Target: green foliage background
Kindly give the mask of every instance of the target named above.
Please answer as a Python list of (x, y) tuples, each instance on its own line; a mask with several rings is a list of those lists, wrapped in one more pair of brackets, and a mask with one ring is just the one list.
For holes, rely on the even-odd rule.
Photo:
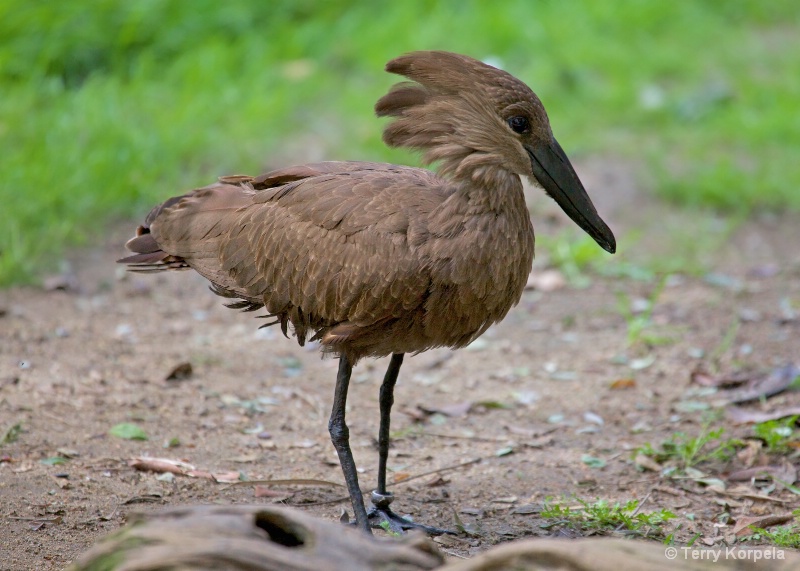
[(380, 124), (372, 115), (372, 103), (396, 80), (381, 71), (385, 60), (414, 49), (447, 49), (490, 60), (526, 80), (543, 99), (560, 142), (571, 156), (589, 153), (630, 158), (642, 164), (648, 186), (679, 204), (748, 212), (754, 208), (800, 210), (800, 6), (796, 0), (621, 0), (617, 2), (534, 0), (483, 2), (477, 0), (344, 2), (213, 0), (60, 1), (4, 0), (0, 12), (0, 285), (29, 280), (58, 259), (65, 246), (100, 239), (110, 220), (142, 214), (156, 201), (226, 173), (254, 173), (288, 160), (347, 158), (414, 161), (411, 155), (385, 149), (380, 142)]

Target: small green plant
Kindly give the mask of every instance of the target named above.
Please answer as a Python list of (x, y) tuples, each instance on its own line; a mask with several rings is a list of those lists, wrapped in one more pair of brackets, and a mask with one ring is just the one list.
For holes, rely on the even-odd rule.
[(796, 425), (799, 415), (794, 415), (783, 419), (773, 420), (754, 425), (753, 430), (756, 437), (764, 441), (766, 448), (771, 452), (780, 454), (784, 454), (796, 449), (800, 443), (800, 439), (796, 429)]
[(680, 470), (684, 470), (702, 462), (715, 460), (720, 461), (728, 461), (743, 444), (740, 439), (733, 439), (721, 440), (725, 429), (710, 430), (706, 425), (698, 436), (693, 437), (681, 432), (674, 433), (670, 439), (662, 443), (660, 449), (655, 449), (649, 442), (634, 451), (634, 456), (641, 454), (648, 456), (660, 463), (674, 462)]
[(625, 292), (617, 292), (617, 309), (627, 323), (627, 343), (629, 347), (641, 344), (648, 346), (655, 346), (673, 343), (675, 338), (665, 334), (654, 325), (652, 315), (657, 302), (665, 286), (667, 277), (665, 274), (658, 282), (648, 297), (646, 308), (640, 312), (634, 312), (630, 298)]
[(402, 534), (392, 530), (389, 522), (387, 521), (383, 521), (378, 525), (391, 536), (396, 537), (400, 537)]
[(549, 496), (545, 501), (541, 514), (542, 518), (556, 520), (541, 527), (547, 528), (558, 526), (567, 526), (580, 531), (619, 531), (623, 529), (636, 535), (644, 537), (655, 535), (662, 535), (660, 529), (663, 523), (676, 517), (674, 513), (664, 509), (647, 513), (639, 511), (639, 500), (630, 500), (624, 504), (616, 503), (612, 505), (606, 500), (600, 499), (593, 503), (579, 498), (574, 498), (582, 507), (570, 507), (555, 501)]
[(800, 548), (800, 527), (794, 524), (783, 526), (778, 526), (768, 530), (756, 527), (752, 527), (754, 534), (751, 538), (757, 540), (762, 539), (770, 541), (780, 547), (796, 549)]
[(8, 426), (0, 435), (0, 445), (8, 444), (15, 442), (18, 438), (22, 430), (22, 423), (15, 423)]

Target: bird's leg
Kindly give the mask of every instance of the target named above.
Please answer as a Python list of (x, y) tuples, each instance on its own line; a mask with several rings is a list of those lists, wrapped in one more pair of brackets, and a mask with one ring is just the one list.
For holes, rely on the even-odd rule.
[(371, 534), (370, 526), (358, 480), (355, 462), (349, 444), (349, 430), (345, 421), (345, 410), (347, 395), (352, 369), (352, 364), (343, 354), (340, 358), (331, 416), (329, 420), (329, 432), (334, 446), (338, 455), (356, 518), (356, 525), (367, 533)]
[(410, 529), (420, 529), (431, 535), (439, 535), (452, 532), (448, 530), (417, 524), (396, 514), (389, 507), (395, 496), (386, 489), (386, 476), (387, 462), (390, 440), (390, 421), (391, 409), (394, 401), (393, 392), (404, 357), (403, 353), (394, 353), (392, 357), (380, 389), (379, 401), (380, 413), (380, 420), (378, 440), (379, 454), (379, 461), (377, 489), (371, 493), (371, 500), (374, 506), (369, 513), (370, 522), (376, 527), (385, 527), (388, 523), (388, 530), (397, 533)]
[(400, 353), (392, 355), (390, 363), (381, 386), (379, 396), (380, 420), (378, 440), (379, 452), (378, 483), (375, 493), (390, 498), (393, 496), (386, 490), (386, 473), (390, 439), (390, 415), (394, 400), (393, 395), (394, 389), (403, 360), (404, 354)]

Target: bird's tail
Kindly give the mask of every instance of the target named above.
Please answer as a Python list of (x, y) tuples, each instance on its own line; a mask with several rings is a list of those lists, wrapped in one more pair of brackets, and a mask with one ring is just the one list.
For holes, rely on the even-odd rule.
[(160, 272), (170, 270), (182, 270), (190, 267), (182, 257), (171, 255), (161, 250), (147, 226), (138, 226), (136, 235), (126, 243), (126, 248), (135, 254), (117, 260), (117, 263), (127, 264), (129, 271), (144, 273)]

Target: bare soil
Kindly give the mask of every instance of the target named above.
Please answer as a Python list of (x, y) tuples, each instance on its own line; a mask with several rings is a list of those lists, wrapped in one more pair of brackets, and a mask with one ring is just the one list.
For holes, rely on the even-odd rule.
[[(655, 346), (628, 345), (628, 325), (617, 304), (650, 296), (656, 283), (594, 276), (588, 289), (529, 290), (505, 320), (464, 351), (435, 350), (406, 359), (397, 388), (390, 461), (398, 510), (428, 524), (453, 528), (457, 519), (474, 533), (438, 540), (446, 552), (467, 557), (500, 542), (531, 536), (578, 535), (582, 532), (547, 525), (537, 511), (545, 497), (643, 501), (642, 513), (665, 508), (679, 516), (664, 528), (680, 543), (696, 537), (707, 545), (731, 543), (736, 517), (792, 512), (800, 503), (790, 490), (773, 490), (769, 501), (722, 493), (690, 479), (677, 480), (635, 468), (631, 451), (648, 442), (656, 446), (679, 432), (698, 435), (709, 411), (696, 410), (720, 395), (704, 396), (690, 374), (700, 366), (725, 372), (766, 371), (800, 358), (800, 321), (792, 312), (800, 303), (800, 219), (780, 215), (743, 222), (708, 264), (716, 278), (682, 276), (669, 280), (653, 311), (654, 328), (666, 331), (673, 341)], [(350, 509), (344, 488), (322, 485), (233, 484), (180, 475), (171, 479), (129, 467), (130, 458), (152, 456), (184, 461), (207, 473), (250, 480), (344, 480), (326, 430), (337, 361), (321, 358), (315, 346), (300, 347), (273, 328), (258, 331), (253, 315), (228, 310), (191, 271), (172, 275), (123, 275), (116, 266), (129, 225), (106, 246), (73, 254), (69, 278), (49, 284), (67, 289), (15, 288), (0, 292), (0, 432), (21, 425), (0, 448), (0, 569), (61, 569), (96, 540), (124, 525), (127, 513), (170, 505), (209, 503), (284, 503), (329, 520)], [(597, 159), (581, 166), (587, 188), (611, 188), (596, 201), (617, 232), (639, 227), (650, 237), (632, 245), (657, 255), (668, 217), (673, 233), (682, 216), (640, 195), (626, 172)], [(373, 488), (377, 464), (378, 387), (388, 360), (365, 360), (355, 369), (347, 418), (363, 489)], [(698, 466), (711, 477), (723, 479), (737, 468), (788, 461), (762, 452)], [(555, 233), (564, 224), (548, 202), (534, 199), (534, 223), (539, 235)], [(800, 405), (800, 393), (790, 391), (742, 407), (767, 411)], [(725, 427), (725, 437), (748, 438), (753, 430), (718, 413), (711, 427)], [(109, 434), (110, 428), (126, 421), (143, 428), (149, 440), (126, 440)], [(188, 378), (166, 379), (176, 366), (189, 362), (193, 372)], [(586, 454), (605, 461), (605, 467), (590, 467)], [(740, 325), (728, 344), (724, 339), (736, 322)], [(534, 273), (544, 271), (547, 260), (539, 260)], [(69, 458), (62, 464), (45, 463), (55, 457)]]

